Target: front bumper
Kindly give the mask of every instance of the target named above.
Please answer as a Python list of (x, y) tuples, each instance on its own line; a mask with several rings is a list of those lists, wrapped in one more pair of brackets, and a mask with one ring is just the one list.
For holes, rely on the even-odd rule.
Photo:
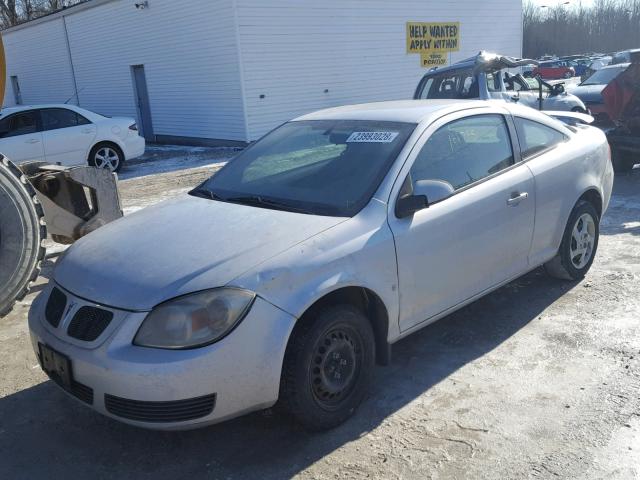
[[(174, 351), (133, 346), (132, 340), (147, 313), (122, 311), (103, 306), (114, 313), (112, 324), (93, 342), (85, 342), (69, 337), (66, 332), (74, 313), (84, 306), (97, 306), (76, 297), (59, 287), (69, 298), (68, 306), (58, 327), (54, 328), (45, 318), (45, 309), (53, 281), (33, 303), (28, 317), (32, 345), (39, 358), (41, 343), (70, 358), (74, 386), (81, 390), (67, 389), (69, 393), (102, 414), (136, 426), (165, 430), (194, 428), (218, 422), (252, 411), (269, 407), (277, 402), (283, 358), (287, 342), (295, 321), (293, 317), (260, 298), (256, 298), (250, 312), (232, 333), (220, 341), (202, 348)], [(213, 396), (215, 404), (212, 411), (201, 417), (184, 421), (133, 420), (127, 412), (141, 413), (145, 408), (165, 410), (165, 405), (176, 405), (180, 408), (185, 408), (184, 402), (200, 404), (202, 399)], [(150, 418), (143, 414), (133, 418)]]

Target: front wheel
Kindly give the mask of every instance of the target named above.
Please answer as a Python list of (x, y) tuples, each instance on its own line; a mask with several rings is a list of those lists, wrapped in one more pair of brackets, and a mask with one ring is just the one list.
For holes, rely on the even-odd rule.
[(350, 305), (338, 305), (324, 309), (312, 318), (304, 318), (301, 325), (295, 329), (285, 355), (280, 393), (281, 400), (287, 410), (306, 428), (313, 431), (320, 431), (335, 427), (342, 423), (353, 414), (364, 398), (369, 386), (374, 365), (374, 338), (370, 322), (358, 309)]
[(586, 275), (594, 260), (598, 245), (599, 237), (599, 217), (597, 211), (591, 203), (582, 200), (574, 208), (565, 229), (561, 245), (558, 254), (552, 260), (545, 264), (545, 269), (552, 277), (568, 280), (580, 280)]
[(112, 144), (106, 143), (102, 143), (93, 147), (89, 155), (88, 164), (95, 167), (106, 169), (112, 172), (119, 172), (124, 162), (124, 155), (120, 149), (120, 148)]

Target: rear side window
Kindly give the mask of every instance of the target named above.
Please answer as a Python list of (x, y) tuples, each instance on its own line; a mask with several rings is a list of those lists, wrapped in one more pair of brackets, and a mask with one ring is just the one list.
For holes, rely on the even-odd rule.
[(465, 69), (433, 75), (423, 81), (419, 95), (419, 99), (454, 99), (479, 98), (479, 91), (477, 82), (475, 79), (472, 69)]
[(456, 190), (494, 174), (514, 164), (514, 157), (508, 130), (504, 118), (500, 115), (479, 115), (454, 121), (442, 127), (431, 136), (420, 152), (411, 170), (412, 181), (427, 180), (442, 180), (448, 182)]
[(90, 123), (86, 118), (72, 110), (59, 108), (57, 109), (45, 109), (41, 110), (41, 116), (44, 131), (73, 127)]
[(0, 138), (3, 138), (29, 134), (37, 132), (37, 126), (36, 115), (34, 111), (26, 111), (28, 112), (23, 112), (12, 115), (4, 119), (0, 120)]
[(514, 118), (523, 160), (527, 159), (553, 148), (557, 145), (568, 140), (566, 135), (552, 128), (537, 122), (517, 117)]

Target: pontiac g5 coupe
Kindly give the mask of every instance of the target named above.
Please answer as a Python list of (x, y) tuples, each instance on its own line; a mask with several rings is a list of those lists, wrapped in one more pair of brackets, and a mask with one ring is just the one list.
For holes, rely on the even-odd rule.
[(597, 251), (600, 219), (608, 205), (614, 178), (605, 134), (586, 125), (569, 126), (527, 107), (487, 101), (429, 100), (379, 103), (329, 109), (295, 119), (270, 132), (192, 192), (125, 217), (81, 239), (60, 259), (50, 283), (35, 301), (28, 317), (33, 347), (45, 372), (70, 395), (113, 419), (148, 428), (183, 429), (207, 425), (282, 402), (299, 422), (313, 430), (332, 428), (350, 417), (366, 395), (375, 363), (388, 363), (393, 343), (543, 264), (553, 276), (577, 281), (587, 273)]

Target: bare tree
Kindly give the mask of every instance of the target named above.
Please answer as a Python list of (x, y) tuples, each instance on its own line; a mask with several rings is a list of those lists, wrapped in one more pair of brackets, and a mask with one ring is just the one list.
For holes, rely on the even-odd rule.
[(606, 53), (640, 46), (640, 0), (596, 0), (592, 7), (586, 8), (580, 3), (568, 6), (562, 5), (552, 8), (543, 9), (527, 0), (524, 5), (524, 56), (536, 58), (545, 54), (555, 54), (562, 55), (595, 52)]
[(87, 0), (0, 0), (0, 29), (8, 28), (61, 9), (74, 4), (80, 3)]

